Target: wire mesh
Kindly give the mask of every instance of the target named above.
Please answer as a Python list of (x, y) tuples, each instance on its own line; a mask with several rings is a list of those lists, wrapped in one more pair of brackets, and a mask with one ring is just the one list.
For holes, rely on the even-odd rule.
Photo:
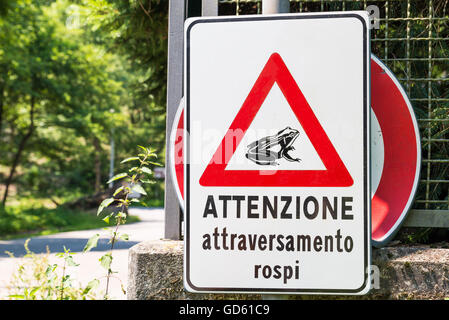
[[(403, 86), (411, 101), (419, 124), (422, 149), (422, 162), (419, 186), (413, 207), (414, 209), (449, 210), (449, 50), (449, 0), (390, 0), (372, 1), (350, 0), (290, 0), (290, 12), (311, 12), (334, 11), (365, 10), (367, 6), (374, 5), (379, 8), (379, 28), (371, 29), (371, 51), (391, 69)], [(219, 0), (219, 15), (261, 14), (262, 0)]]

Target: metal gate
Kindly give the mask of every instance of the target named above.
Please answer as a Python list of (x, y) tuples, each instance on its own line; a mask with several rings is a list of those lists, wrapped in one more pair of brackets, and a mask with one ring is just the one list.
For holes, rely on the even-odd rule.
[[(371, 51), (377, 56), (390, 68), (399, 80), (410, 98), (417, 117), (420, 130), (422, 149), (422, 161), (420, 182), (413, 207), (404, 225), (420, 227), (449, 227), (449, 26), (449, 0), (389, 0), (373, 1), (351, 0), (290, 0), (290, 12), (308, 12), (366, 10), (370, 11), (377, 25), (371, 29)], [(262, 0), (218, 0), (218, 11), (218, 15), (260, 14), (262, 10)], [(191, 0), (186, 2), (192, 4), (186, 15), (201, 11), (201, 2)], [(211, 9), (217, 10), (214, 2)], [(203, 4), (213, 2), (202, 0)]]

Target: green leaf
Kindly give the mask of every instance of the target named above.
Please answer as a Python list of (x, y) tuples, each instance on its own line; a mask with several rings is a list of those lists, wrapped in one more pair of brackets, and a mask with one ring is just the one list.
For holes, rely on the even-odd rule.
[(117, 188), (113, 194), (114, 197), (119, 193), (126, 187), (122, 186), (118, 188)]
[(157, 166), (162, 166), (162, 164), (150, 161), (149, 162), (149, 163)]
[(147, 195), (147, 193), (143, 188), (141, 185), (136, 184), (136, 186), (135, 184), (132, 188), (132, 191), (134, 191), (144, 195)]
[(117, 214), (117, 218), (127, 219), (126, 218), (126, 213), (122, 212), (120, 212)]
[(65, 275), (62, 279), (62, 283), (65, 284), (65, 283), (70, 284), (71, 282), (71, 276), (69, 275)]
[(144, 150), (147, 155), (149, 151), (147, 150), (148, 149), (142, 146), (138, 145), (138, 147)]
[(34, 298), (35, 297), (35, 293), (41, 288), (39, 287), (35, 287), (29, 294), (30, 296)]
[(128, 241), (129, 239), (129, 235), (125, 234), (120, 234), (119, 237), (121, 240)]
[(125, 172), (121, 173), (120, 173), (114, 176), (110, 179), (107, 181), (107, 185), (108, 184), (116, 180), (121, 179), (128, 176), (129, 175)]
[(106, 224), (109, 224), (110, 219), (111, 215), (110, 215), (106, 216), (106, 217), (102, 219)]
[(95, 280), (91, 280), (87, 285), (83, 292), (83, 294), (87, 294), (88, 293), (92, 290), (96, 289), (99, 286), (100, 282), (98, 279), (93, 279)]
[(128, 158), (127, 158), (123, 160), (120, 162), (121, 164), (132, 161), (140, 160), (140, 158), (138, 157), (130, 157)]
[(152, 174), (152, 170), (149, 168), (144, 166), (141, 168), (142, 172), (146, 173), (150, 175)]
[(25, 296), (23, 295), (8, 295), (9, 298), (21, 299), (25, 299)]
[(76, 261), (74, 261), (72, 256), (69, 256), (65, 257), (65, 260), (68, 266), (78, 266), (80, 265), (74, 262)]
[(100, 236), (99, 234), (96, 234), (90, 238), (87, 243), (83, 250), (83, 252), (85, 252), (89, 251), (93, 248), (96, 247)]
[(115, 199), (113, 198), (108, 198), (104, 200), (103, 200), (99, 207), (97, 211), (97, 217), (104, 209), (104, 208), (108, 207), (111, 203), (115, 201)]
[(155, 184), (156, 182), (157, 181), (147, 179), (143, 179), (139, 181), (146, 184)]
[(46, 271), (45, 270), (45, 275), (48, 279), (49, 278), (51, 274), (54, 270), (51, 265), (48, 265)]
[(107, 270), (109, 270), (112, 262), (112, 255), (109, 253), (107, 253), (100, 258), (100, 262), (101, 266)]

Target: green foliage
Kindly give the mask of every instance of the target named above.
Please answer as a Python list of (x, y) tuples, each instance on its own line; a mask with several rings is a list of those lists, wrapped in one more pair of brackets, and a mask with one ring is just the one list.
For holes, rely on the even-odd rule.
[(0, 16), (5, 16), (9, 10), (12, 6), (12, 0), (0, 0)]
[(89, 239), (83, 251), (84, 252), (90, 251), (92, 248), (96, 247), (100, 236), (99, 234), (95, 234), (94, 236)]
[(144, 137), (151, 137), (151, 145), (157, 149), (161, 158), (165, 153), (165, 113), (167, 73), (168, 27), (168, 1), (160, 0), (133, 0), (129, 1), (115, 0), (81, 0), (88, 24), (95, 33), (107, 35), (108, 50), (120, 55), (127, 61), (129, 66), (128, 73), (132, 75), (129, 79), (127, 89), (132, 101), (129, 105), (130, 124), (135, 127), (133, 132), (134, 138), (125, 132), (120, 135), (118, 139), (126, 139), (130, 141), (126, 154), (133, 153), (131, 147), (137, 144), (148, 144)]
[[(160, 0), (133, 0), (129, 1), (113, 0), (83, 0), (82, 2), (87, 10), (92, 28), (99, 31), (107, 32), (113, 41), (113, 49), (129, 57), (133, 68), (141, 71), (132, 87), (136, 99), (136, 103), (148, 106), (148, 98), (160, 105), (164, 105), (166, 97), (166, 72), (167, 50), (168, 18), (168, 1)], [(152, 110), (134, 110), (139, 113)]]
[(108, 207), (113, 201), (114, 203), (114, 198), (108, 198), (104, 200), (103, 200), (99, 207), (97, 211), (97, 216), (102, 212), (104, 208)]
[[(383, 38), (387, 36), (391, 38), (404, 38), (408, 35), (413, 38), (435, 38), (431, 41), (392, 41), (388, 43), (388, 58), (400, 58), (395, 61), (387, 61), (387, 65), (399, 79), (403, 79), (401, 83), (410, 98), (416, 115), (418, 119), (437, 119), (433, 121), (417, 121), (420, 128), (422, 159), (449, 159), (449, 128), (447, 124), (449, 105), (449, 89), (447, 81), (406, 80), (411, 79), (442, 79), (447, 78), (448, 67), (449, 45), (447, 40), (449, 36), (448, 11), (447, 0), (437, 0), (432, 2), (432, 16), (436, 17), (431, 28), (427, 19), (429, 15), (429, 1), (414, 1), (409, 10), (410, 22), (400, 22), (389, 24), (381, 23), (379, 30), (373, 31), (372, 37)], [(449, 183), (419, 183), (416, 200), (448, 200)], [(448, 179), (449, 173), (449, 166), (445, 163), (436, 162), (430, 163), (423, 162), (421, 169), (421, 179), (439, 181)], [(400, 2), (389, 3), (389, 17), (401, 17), (407, 10), (407, 2)], [(448, 209), (448, 201), (427, 204), (415, 202), (414, 208), (421, 209)], [(382, 59), (385, 57), (386, 45), (383, 41), (373, 42), (372, 52)], [(416, 237), (423, 238), (428, 231), (423, 234), (419, 232)], [(438, 139), (438, 142), (431, 142), (430, 139)], [(406, 56), (411, 56), (411, 60), (407, 61)], [(434, 59), (429, 63), (428, 58)], [(421, 19), (412, 20), (416, 17)]]
[(429, 240), (429, 234), (431, 230), (431, 228), (421, 228), (419, 229), (424, 229), (417, 232), (408, 235), (407, 239), (409, 243), (427, 243)]
[[(149, 136), (163, 153), (165, 126), (165, 61), (166, 11), (166, 5), (163, 1), (152, 9), (160, 8), (153, 15), (154, 22), (145, 14), (145, 21), (141, 20), (143, 30), (151, 27), (154, 32), (133, 33), (136, 29), (123, 33), (123, 29), (138, 27), (133, 18), (144, 12), (137, 3), (98, 1), (72, 1), (66, 0), (44, 1), (20, 0), (8, 2), (8, 13), (0, 19), (0, 123), (0, 181), (7, 185), (13, 184), (19, 195), (55, 196), (71, 190), (86, 195), (100, 190), (103, 186), (98, 183), (108, 174), (109, 143), (113, 136), (115, 141), (115, 158), (119, 159), (130, 152), (132, 145), (147, 143)], [(144, 34), (146, 41), (140, 38), (134, 42), (134, 47), (138, 47), (142, 59), (137, 59), (131, 51), (131, 44), (123, 37), (140, 37)], [(162, 199), (162, 188), (159, 183), (153, 187)]]
[(100, 263), (103, 268), (109, 271), (111, 267), (112, 261), (113, 258), (111, 253), (105, 253), (100, 259)]
[(426, 245), (442, 247), (443, 248), (448, 247), (449, 243), (448, 244), (449, 234), (449, 229), (445, 228), (414, 227), (403, 227), (398, 233), (395, 239), (405, 244), (412, 245)]
[[(18, 267), (17, 271), (13, 276), (8, 287), (10, 292), (8, 299), (41, 300), (63, 300), (96, 299), (98, 294), (96, 290), (100, 283), (99, 279), (94, 279), (88, 283), (86, 287), (74, 284), (74, 280), (67, 271), (67, 267), (76, 267), (80, 265), (72, 258), (74, 254), (64, 247), (64, 252), (57, 253), (56, 257), (64, 261), (61, 268), (58, 264), (50, 264), (48, 255), (36, 255), (28, 249), (28, 240), (25, 244), (27, 261)], [(129, 235), (118, 232), (119, 226), (127, 222), (127, 212), (131, 203), (141, 201), (130, 197), (133, 192), (146, 195), (148, 194), (140, 184), (144, 181), (152, 182), (152, 171), (147, 166), (160, 164), (149, 160), (158, 157), (153, 149), (138, 146), (145, 152), (130, 160), (122, 162), (138, 161), (140, 166), (131, 168), (128, 173), (119, 175), (113, 181), (120, 180), (128, 183), (117, 188), (114, 197), (105, 199), (98, 208), (97, 215), (102, 213), (104, 209), (117, 202), (118, 211), (113, 210), (102, 220), (109, 224), (109, 219), (113, 217), (116, 223), (114, 229), (108, 229), (110, 236), (110, 251), (101, 256), (99, 260), (101, 266), (107, 271), (106, 278), (106, 287), (103, 299), (109, 299), (109, 282), (114, 273), (112, 268), (114, 244), (118, 241), (129, 241)], [(85, 245), (83, 252), (88, 252), (97, 246), (100, 235), (94, 234)], [(123, 197), (115, 197), (120, 193)], [(125, 292), (122, 283), (121, 288)]]
[(67, 267), (77, 267), (78, 265), (73, 258), (73, 253), (64, 248), (64, 252), (55, 255), (62, 262), (62, 266), (56, 263), (50, 263), (50, 252), (43, 254), (36, 254), (29, 250), (28, 246), (29, 238), (24, 245), (27, 253), (22, 259), (15, 272), (12, 276), (7, 286), (8, 294), (7, 299), (14, 300), (93, 300), (101, 297), (97, 289), (99, 285), (99, 280), (95, 279), (91, 281), (84, 287), (80, 284), (76, 283), (75, 279), (67, 273)]
[[(102, 220), (109, 224), (110, 218), (115, 218), (116, 224), (114, 229), (109, 229), (109, 234), (111, 247), (109, 252), (103, 255), (99, 260), (102, 267), (107, 270), (107, 283), (104, 298), (108, 300), (109, 282), (110, 278), (114, 272), (111, 267), (113, 259), (112, 253), (115, 243), (120, 240), (125, 241), (129, 241), (129, 235), (118, 232), (120, 225), (126, 223), (128, 209), (131, 203), (140, 203), (140, 200), (130, 196), (134, 193), (149, 195), (142, 185), (144, 181), (149, 184), (152, 180), (152, 170), (147, 166), (152, 165), (161, 165), (149, 159), (158, 158), (154, 149), (138, 146), (144, 151), (137, 156), (127, 158), (120, 163), (124, 164), (130, 162), (138, 162), (140, 166), (134, 166), (126, 172), (117, 175), (108, 181), (109, 182), (120, 180), (124, 183), (115, 190), (113, 198), (105, 199), (100, 205), (96, 213), (98, 214), (115, 202), (119, 211), (113, 211), (106, 217)], [(84, 248), (83, 252), (87, 252), (96, 247), (100, 235), (95, 233), (88, 241)], [(122, 290), (124, 290), (122, 285)]]
[[(58, 232), (99, 228), (104, 227), (104, 222), (100, 221), (94, 214), (76, 210), (67, 209), (63, 207), (59, 207), (52, 209), (46, 207), (42, 200), (30, 199), (23, 199), (19, 204), (9, 206), (3, 209), (0, 208), (3, 212), (0, 216), (0, 239), (8, 239), (20, 237), (24, 237), (24, 234), (29, 234), (44, 235)], [(135, 222), (139, 220), (137, 217), (131, 216), (127, 219), (127, 223)]]

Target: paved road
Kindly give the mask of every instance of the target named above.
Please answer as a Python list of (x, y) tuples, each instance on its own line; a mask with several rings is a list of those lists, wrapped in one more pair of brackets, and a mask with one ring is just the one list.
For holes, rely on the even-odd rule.
[[(69, 271), (72, 277), (74, 277), (84, 285), (94, 278), (99, 278), (105, 275), (105, 270), (99, 265), (99, 259), (103, 254), (109, 250), (107, 231), (100, 229), (95, 230), (75, 231), (55, 234), (47, 236), (34, 237), (29, 241), (29, 249), (35, 253), (46, 253), (48, 247), (51, 253), (50, 258), (51, 263), (61, 263), (60, 259), (56, 258), (54, 253), (63, 252), (63, 245), (72, 252), (80, 253), (74, 255), (74, 261), (80, 264), (78, 267), (72, 267)], [(128, 249), (138, 243), (144, 241), (163, 238), (164, 230), (164, 210), (159, 208), (151, 209), (136, 209), (130, 209), (130, 215), (140, 216), (141, 222), (121, 226), (119, 232), (129, 234), (129, 241), (121, 241), (116, 244), (113, 254), (112, 271), (118, 271), (117, 277), (121, 280), (126, 289), (126, 284), (128, 264)], [(26, 253), (24, 247), (25, 239), (15, 239), (17, 240), (4, 241), (0, 240), (0, 300), (7, 294), (5, 288), (22, 257)], [(82, 253), (83, 249), (89, 238), (98, 232), (102, 236), (99, 241), (97, 247), (90, 252), (86, 253)], [(110, 285), (111, 291), (110, 295), (116, 299), (126, 299), (120, 288), (120, 281), (116, 279), (112, 279)], [(9, 258), (5, 251), (12, 252), (16, 258)]]

